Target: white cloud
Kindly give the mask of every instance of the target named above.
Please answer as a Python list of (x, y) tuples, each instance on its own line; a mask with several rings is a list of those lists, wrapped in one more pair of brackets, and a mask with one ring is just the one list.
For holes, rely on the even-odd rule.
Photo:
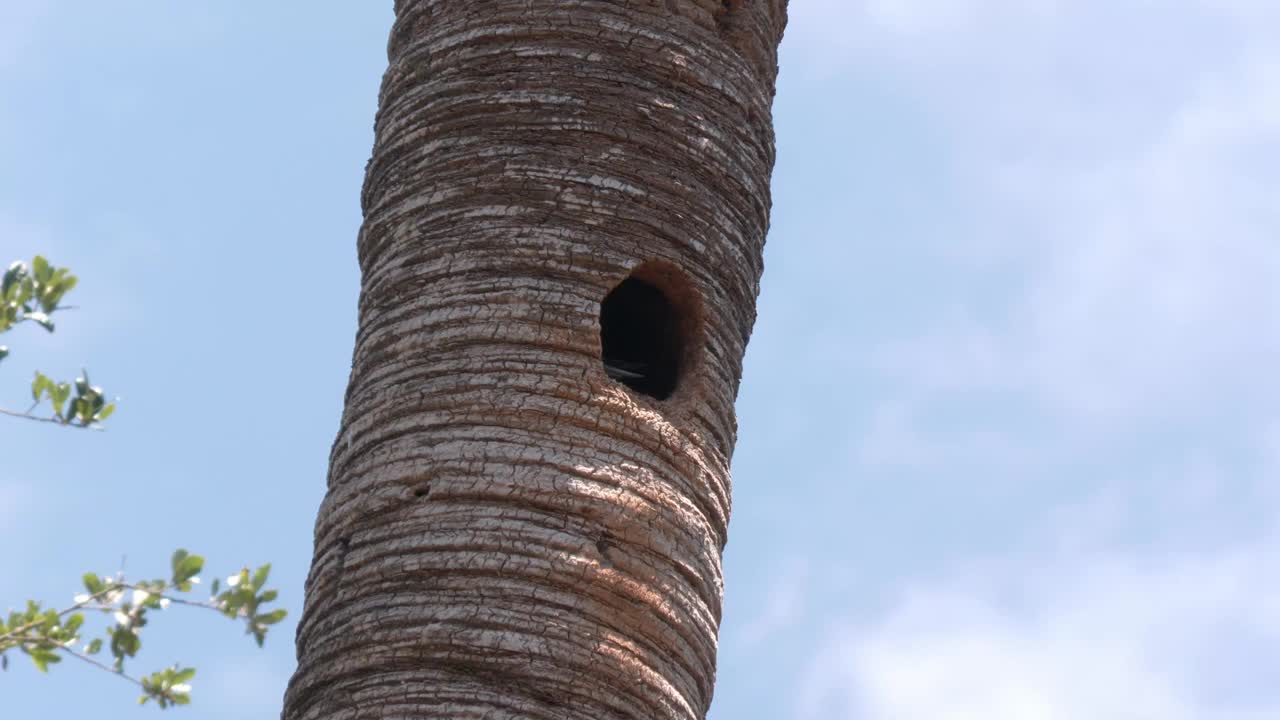
[(1021, 340), (1042, 384), (1060, 405), (1091, 414), (1131, 414), (1140, 411), (1187, 412), (1224, 399), (1239, 401), (1277, 392), (1270, 370), (1280, 358), (1280, 291), (1280, 245), (1269, 236), (1280, 223), (1280, 214), (1269, 200), (1275, 182), (1273, 166), (1264, 161), (1280, 139), (1280, 100), (1274, 88), (1280, 80), (1280, 65), (1266, 62), (1234, 68), (1192, 90), (1184, 103), (1159, 123), (1153, 123), (1151, 140), (1126, 151), (1099, 156), (1094, 170), (1046, 177), (1039, 188), (1075, 201), (1064, 206), (1043, 198), (1039, 201), (1044, 227), (1058, 229), (1049, 235), (1038, 288), (1030, 294), (1027, 333)]
[[(1273, 198), (1280, 153), (1280, 48), (1258, 37), (1257, 25), (1279, 14), (1261, 4), (1145, 3), (1012, 3), (951, 0), (939, 16), (930, 3), (878, 0), (853, 4), (828, 25), (844, 28), (846, 40), (827, 49), (851, 62), (886, 68), (925, 111), (941, 119), (957, 164), (957, 187), (978, 219), (958, 226), (939, 253), (960, 263), (975, 253), (996, 255), (1016, 273), (1001, 312), (975, 307), (947, 311), (935, 327), (903, 327), (904, 337), (872, 355), (871, 365), (925, 388), (1031, 388), (1050, 412), (1092, 423), (1195, 417), (1206, 408), (1280, 399), (1280, 385), (1271, 369), (1280, 363), (1280, 245), (1273, 236), (1280, 220)], [(824, 11), (811, 9), (799, 17), (801, 35)]]
[(1101, 553), (1056, 557), (1051, 565), (1013, 567), (989, 566), (908, 589), (896, 609), (875, 623), (836, 623), (813, 660), (799, 694), (795, 717), (870, 720), (1172, 720), (1200, 718), (1256, 718), (1280, 716), (1280, 698), (1266, 668), (1280, 667), (1280, 582), (1269, 569), (1280, 546), (1271, 539), (1221, 554), (1169, 556)]
[[(825, 61), (825, 72), (873, 72), (937, 122), (958, 179), (950, 188), (967, 208), (937, 252), (969, 273), (975, 252), (998, 258), (999, 273), (972, 283), (983, 291), (884, 342), (861, 367), (894, 381), (876, 387), (894, 399), (869, 412), (854, 458), (862, 468), (894, 464), (985, 486), (1011, 477), (1003, 448), (1023, 445), (1042, 455), (1037, 466), (1060, 478), (1072, 467), (1106, 468), (1107, 477), (1079, 477), (1097, 496), (1069, 509), (1021, 505), (1009, 511), (1054, 526), (1039, 542), (1011, 536), (1009, 555), (974, 561), (901, 590), (897, 604), (877, 615), (851, 611), (829, 622), (797, 696), (794, 717), (870, 720), (1238, 720), (1280, 717), (1280, 582), (1272, 569), (1280, 547), (1280, 522), (1254, 501), (1271, 500), (1280, 450), (1273, 409), (1280, 400), (1280, 210), (1274, 199), (1280, 165), (1280, 47), (1273, 42), (1280, 6), (1270, 2), (1052, 2), (863, 0), (793, 4), (793, 73)], [(1155, 438), (1084, 458), (1071, 454), (1142, 432)], [(927, 422), (937, 416), (975, 418), (968, 426)], [(1002, 433), (983, 433), (981, 417), (993, 418)]]

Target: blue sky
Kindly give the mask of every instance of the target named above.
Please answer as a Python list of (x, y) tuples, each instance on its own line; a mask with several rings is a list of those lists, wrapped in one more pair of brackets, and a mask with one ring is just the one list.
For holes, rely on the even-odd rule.
[[(1249, 720), (1280, 717), (1280, 491), (1280, 249), (1275, 188), (1280, 179), (1280, 6), (1268, 1), (802, 0), (793, 3), (775, 112), (779, 151), (765, 279), (742, 387), (720, 671), (712, 717), (859, 720)], [(6, 337), (15, 354), (0, 367), (0, 405), (21, 407), (32, 368), (69, 377), (83, 364), (122, 403), (108, 433), (75, 434), (14, 420), (0, 425), (0, 605), (71, 598), (83, 570), (158, 572), (176, 545), (204, 552), (218, 571), (268, 560), (295, 616), (354, 337), (359, 182), (368, 151), (391, 3), (287, 3), (32, 0), (0, 5), (0, 254), (6, 260), (44, 253), (82, 275), (75, 302), (53, 337), (27, 329)], [(260, 651), (217, 618), (163, 617), (152, 626), (139, 670), (182, 659), (201, 668), (188, 718), (274, 718), (294, 660), (290, 624)], [(19, 664), (0, 678), (6, 717), (147, 717), (123, 682), (68, 665), (46, 678)]]

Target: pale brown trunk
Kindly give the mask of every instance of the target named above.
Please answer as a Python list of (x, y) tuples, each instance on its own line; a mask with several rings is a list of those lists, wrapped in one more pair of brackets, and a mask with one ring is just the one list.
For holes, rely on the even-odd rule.
[[(315, 554), (297, 639), (299, 665), (284, 699), (287, 720), (417, 718), (702, 719), (711, 701), (722, 588), (721, 560), (730, 508), (729, 460), (735, 439), (734, 400), (754, 313), (770, 204), (768, 183), (774, 152), (770, 111), (786, 0), (399, 0), (363, 196), (365, 220), (359, 239), (362, 287), (352, 374), (315, 535)], [(639, 366), (642, 379), (607, 374), (602, 361), (602, 301), (631, 275), (606, 318), (605, 346)]]

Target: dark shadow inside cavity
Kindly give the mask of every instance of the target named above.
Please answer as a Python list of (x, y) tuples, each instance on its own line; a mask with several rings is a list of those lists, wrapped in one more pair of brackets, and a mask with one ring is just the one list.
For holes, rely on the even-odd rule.
[(610, 377), (635, 391), (661, 400), (669, 397), (676, 388), (683, 350), (680, 334), (680, 319), (673, 304), (660, 289), (645, 281), (630, 276), (608, 294), (602, 303), (600, 320), (602, 357), (606, 372)]

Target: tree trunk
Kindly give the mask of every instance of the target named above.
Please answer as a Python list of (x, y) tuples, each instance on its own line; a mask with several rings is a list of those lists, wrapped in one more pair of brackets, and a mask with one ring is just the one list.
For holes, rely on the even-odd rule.
[(414, 718), (685, 719), (704, 717), (711, 701), (722, 590), (721, 558), (730, 510), (729, 460), (737, 434), (733, 407), (759, 286), (774, 153), (771, 106), (786, 0), (398, 0), (362, 202), (365, 219), (358, 241), (362, 283), (352, 372), (315, 533), (315, 553), (296, 641), (299, 665), (284, 699), (286, 720)]

